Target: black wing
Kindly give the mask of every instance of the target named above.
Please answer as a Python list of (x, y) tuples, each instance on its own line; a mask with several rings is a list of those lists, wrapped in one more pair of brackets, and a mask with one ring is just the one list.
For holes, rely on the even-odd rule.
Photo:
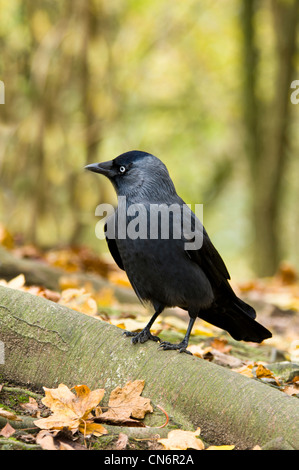
[(109, 250), (114, 260), (120, 269), (125, 270), (119, 251), (117, 246), (115, 238), (108, 238), (107, 233), (107, 223), (106, 221), (104, 228), (106, 240)]
[(218, 285), (225, 284), (226, 286), (230, 286), (228, 282), (230, 276), (225, 264), (222, 258), (212, 243), (206, 231), (203, 226), (203, 239), (201, 248), (197, 250), (188, 250), (188, 254), (192, 260), (196, 262), (203, 270), (209, 279), (212, 285)]
[(236, 306), (253, 319), (256, 317), (256, 313), (254, 309), (236, 296), (229, 282), (230, 276), (225, 264), (222, 258), (212, 243), (204, 227), (202, 225), (203, 235), (202, 247), (197, 250), (188, 250), (187, 252), (189, 257), (201, 267), (208, 278), (217, 296), (223, 299), (223, 296), (232, 299)]

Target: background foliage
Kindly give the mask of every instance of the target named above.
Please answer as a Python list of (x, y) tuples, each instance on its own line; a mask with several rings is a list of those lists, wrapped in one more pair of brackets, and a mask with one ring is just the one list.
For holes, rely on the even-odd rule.
[(233, 276), (272, 275), (282, 258), (299, 263), (298, 231), (299, 227), (298, 146), (299, 105), (290, 104), (291, 80), (299, 79), (298, 60), (298, 0), (216, 0), (174, 2), (169, 0), (71, 0), (0, 0), (0, 78), (5, 84), (5, 105), (0, 105), (0, 164), (1, 186), (0, 200), (1, 222), (22, 240), (46, 247), (64, 244), (85, 243), (99, 251), (106, 249), (104, 243), (97, 240), (94, 233), (96, 204), (115, 201), (113, 190), (107, 182), (82, 170), (87, 163), (110, 159), (128, 150), (137, 149), (149, 151), (165, 162), (180, 194), (187, 203), (204, 203), (204, 223), (215, 245), (223, 255)]

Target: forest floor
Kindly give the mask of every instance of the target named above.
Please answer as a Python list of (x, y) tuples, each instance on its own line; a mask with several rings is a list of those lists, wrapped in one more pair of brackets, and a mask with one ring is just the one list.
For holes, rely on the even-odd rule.
[[(251, 280), (245, 283), (232, 285), (237, 293), (256, 308), (258, 320), (274, 334), (272, 338), (259, 345), (234, 341), (227, 333), (199, 319), (195, 323), (190, 339), (189, 350), (196, 356), (231, 369), (290, 395), (299, 397), (299, 283), (297, 274), (292, 267), (284, 264), (273, 278)], [(51, 290), (44, 286), (34, 285), (27, 285), (25, 276), (21, 272), (11, 280), (1, 280), (0, 284), (16, 289), (26, 290), (34, 295), (40, 295), (54, 301), (127, 330), (134, 331), (141, 330), (152, 314), (137, 302), (132, 303), (120, 302), (115, 295), (115, 288), (131, 289), (125, 274), (105, 259), (98, 258), (88, 249), (82, 247), (57, 249), (43, 252), (32, 246), (19, 246), (10, 250), (14, 255), (23, 259), (37, 259), (63, 270), (64, 274), (59, 281), (59, 290)], [(119, 426), (100, 436), (77, 431), (73, 433), (68, 428), (42, 430), (35, 426), (34, 421), (51, 415), (50, 408), (43, 403), (44, 392), (27, 386), (2, 381), (0, 376), (0, 448), (9, 450), (14, 449), (79, 449), (134, 450), (145, 449), (149, 450), (164, 449), (167, 444), (158, 442), (160, 436), (166, 437), (168, 417), (165, 411), (161, 411), (161, 432), (157, 435), (142, 439), (131, 429), (130, 433), (126, 433), (127, 427), (122, 430)], [(187, 313), (179, 309), (172, 309), (164, 312), (155, 323), (152, 332), (164, 340), (175, 342), (181, 341), (185, 333), (188, 319)], [(89, 282), (77, 282), (68, 274), (77, 272), (87, 272), (106, 278), (107, 284), (97, 292)], [(15, 417), (21, 417), (24, 422), (21, 427)]]

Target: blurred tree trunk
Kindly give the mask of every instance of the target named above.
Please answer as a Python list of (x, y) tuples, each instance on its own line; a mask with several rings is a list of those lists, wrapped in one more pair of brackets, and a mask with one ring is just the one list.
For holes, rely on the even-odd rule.
[(288, 149), (288, 131), (290, 119), (290, 104), (289, 93), (294, 67), (294, 58), (296, 51), (296, 43), (298, 24), (299, 0), (272, 0), (271, 4), (276, 43), (275, 48), (276, 64), (274, 97), (269, 106), (257, 98), (257, 83), (260, 78), (259, 74), (258, 57), (259, 51), (255, 43), (255, 14), (261, 3), (254, 0), (243, 0), (242, 5), (242, 22), (244, 53), (244, 116), (247, 138), (247, 154), (249, 159), (252, 190), (252, 218), (255, 230), (255, 249), (253, 262), (256, 273), (261, 276), (271, 275), (275, 272), (282, 256), (280, 233), (284, 233), (280, 225), (280, 216), (283, 187), (283, 178), (286, 170)]
[[(102, 126), (101, 119), (95, 113), (93, 101), (92, 73), (89, 62), (89, 51), (90, 43), (94, 37), (103, 34), (103, 17), (102, 4), (95, 5), (92, 0), (85, 0), (85, 2), (78, 0), (75, 4), (77, 21), (81, 24), (81, 48), (79, 58), (79, 68), (80, 73), (79, 80), (79, 92), (81, 96), (81, 107), (85, 119), (83, 133), (84, 131), (85, 158), (86, 164), (94, 162), (98, 160), (98, 148), (102, 138)], [(72, 244), (79, 243), (82, 238), (82, 233), (85, 227), (85, 224), (80, 215), (82, 210), (81, 195), (81, 178), (82, 174), (75, 172), (70, 180), (70, 192), (72, 195), (72, 208), (75, 225), (71, 240)], [(96, 7), (98, 11), (94, 11)]]

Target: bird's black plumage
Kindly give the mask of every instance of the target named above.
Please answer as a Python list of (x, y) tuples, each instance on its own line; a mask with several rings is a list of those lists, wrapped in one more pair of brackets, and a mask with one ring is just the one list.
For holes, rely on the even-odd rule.
[[(144, 342), (149, 339), (160, 340), (149, 332), (154, 321), (164, 308), (178, 306), (188, 311), (190, 320), (184, 340), (178, 345), (162, 342), (160, 347), (164, 349), (175, 349), (186, 351), (192, 327), (196, 318), (199, 317), (227, 331), (237, 340), (260, 342), (272, 336), (269, 331), (255, 320), (256, 314), (254, 309), (236, 296), (229, 282), (230, 276), (223, 260), (211, 241), (206, 231), (196, 216), (178, 195), (165, 165), (157, 158), (149, 153), (138, 151), (127, 152), (108, 162), (89, 165), (85, 168), (103, 174), (110, 179), (117, 193), (119, 202), (118, 207), (105, 226), (106, 238), (109, 249), (117, 265), (126, 272), (134, 290), (141, 301), (150, 301), (156, 312), (146, 327), (139, 333), (126, 332), (127, 336), (132, 336), (132, 343)], [(163, 238), (161, 225), (162, 215), (157, 218), (157, 229), (155, 237), (150, 236), (153, 226), (151, 216), (152, 207), (162, 206), (179, 210), (169, 212), (169, 237)], [(134, 218), (130, 212), (132, 207), (137, 208), (144, 217), (134, 226), (140, 230), (140, 223), (145, 220), (145, 236), (138, 235), (138, 229), (129, 237), (130, 224)], [(186, 242), (190, 241), (190, 232), (195, 237), (201, 235), (201, 244), (197, 249), (186, 248)], [(182, 230), (183, 217), (189, 217), (191, 222), (189, 234)], [(126, 236), (120, 236), (120, 219), (125, 226)], [(125, 218), (120, 218), (121, 202)], [(109, 234), (108, 225), (115, 228)]]

